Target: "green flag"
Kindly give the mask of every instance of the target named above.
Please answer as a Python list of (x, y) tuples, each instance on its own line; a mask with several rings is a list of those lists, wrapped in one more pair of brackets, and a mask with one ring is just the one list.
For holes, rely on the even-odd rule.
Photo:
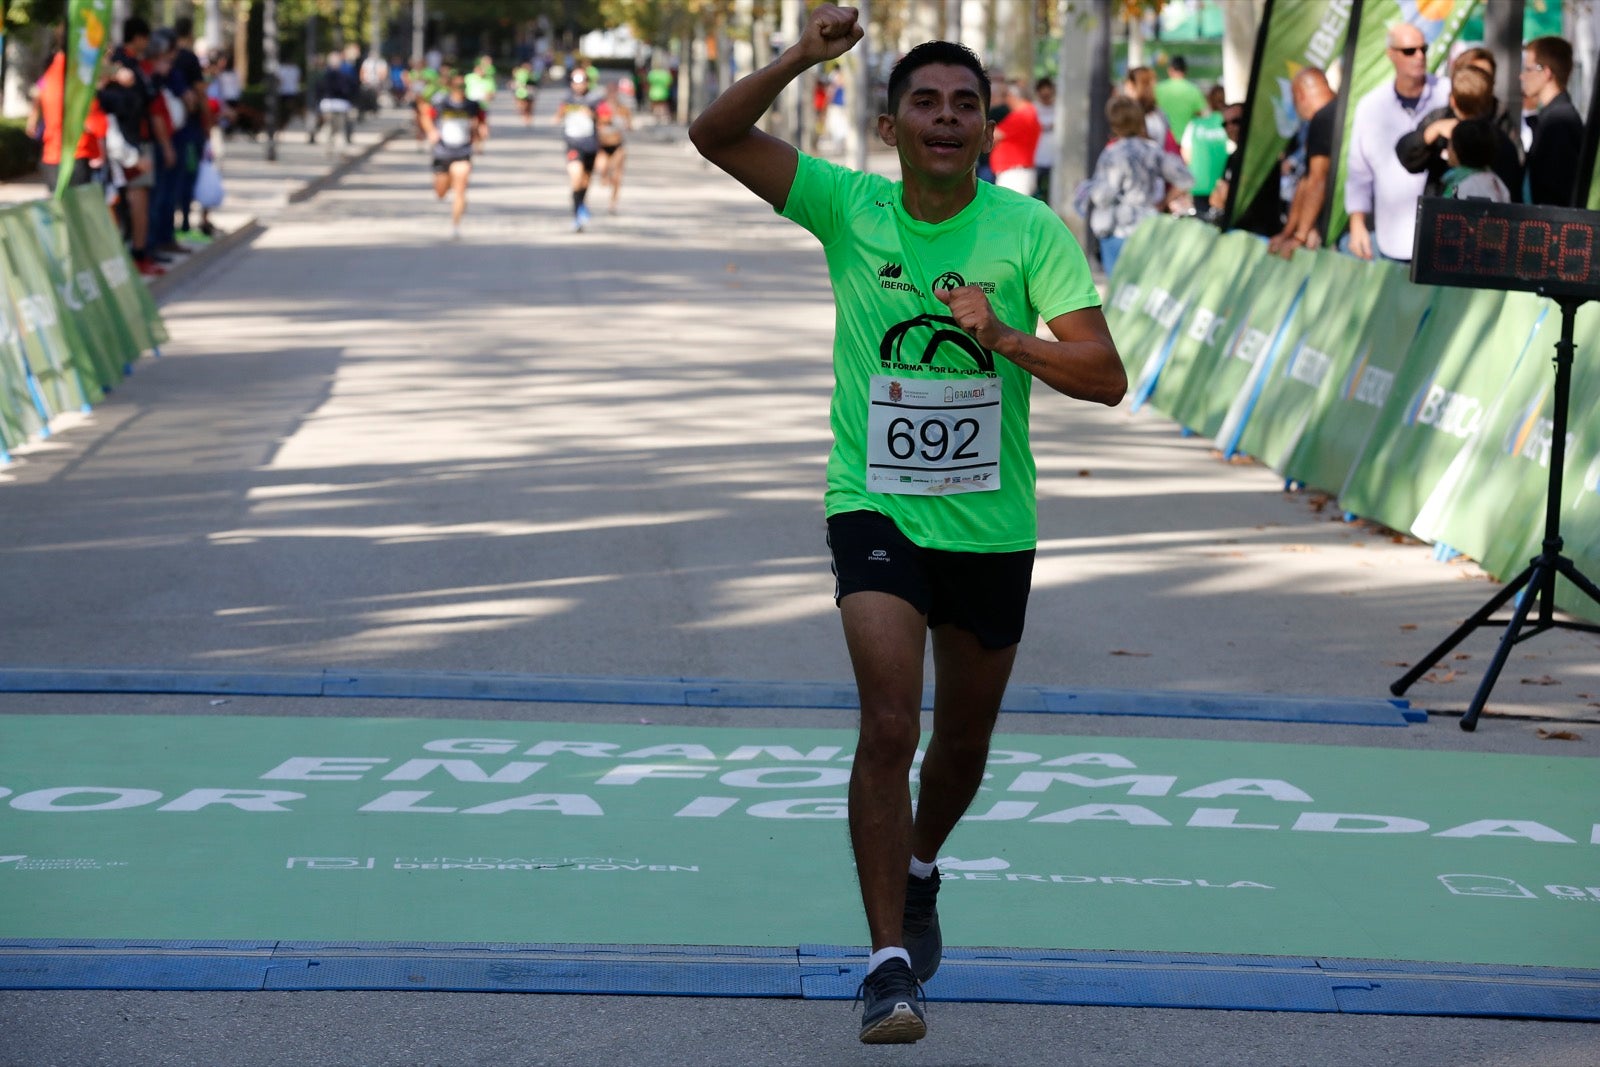
[(1275, 180), (1276, 161), (1300, 123), (1291, 95), (1291, 81), (1300, 70), (1311, 67), (1330, 72), (1342, 54), (1355, 0), (1269, 0), (1257, 42), (1252, 69), (1239, 175), (1236, 187), (1230, 191), (1230, 219), (1242, 215), (1269, 179)]
[(93, 95), (100, 57), (110, 38), (108, 30), (113, 0), (69, 0), (67, 37), (65, 43), (65, 78), (62, 123), (62, 153), (56, 195), (61, 196), (70, 184), (76, 147), (81, 137)]
[(1327, 244), (1333, 244), (1344, 231), (1349, 220), (1344, 205), (1348, 155), (1357, 104), (1371, 92), (1394, 79), (1394, 69), (1387, 56), (1388, 28), (1404, 21), (1418, 27), (1427, 43), (1427, 70), (1436, 72), (1445, 69), (1452, 45), (1460, 36), (1463, 25), (1477, 8), (1480, 0), (1430, 0), (1424, 4), (1413, 0), (1363, 0), (1357, 13), (1357, 36), (1353, 65), (1340, 90), (1345, 101), (1343, 129), (1334, 154), (1337, 164), (1335, 180), (1328, 202)]

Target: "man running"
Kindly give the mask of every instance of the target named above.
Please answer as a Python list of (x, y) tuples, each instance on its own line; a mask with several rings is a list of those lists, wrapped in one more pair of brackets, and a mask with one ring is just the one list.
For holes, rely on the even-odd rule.
[(518, 111), (525, 127), (532, 125), (537, 94), (537, 88), (532, 63), (524, 62), (516, 67), (513, 72), (513, 91)]
[(555, 112), (554, 123), (562, 127), (566, 148), (566, 164), (571, 186), (573, 209), (573, 230), (580, 233), (591, 217), (585, 202), (599, 149), (597, 111), (603, 96), (592, 90), (587, 71), (577, 65), (570, 76), (570, 88)]
[[(892, 71), (877, 134), (899, 154), (902, 181), (858, 173), (806, 155), (758, 127), (787, 84), (848, 51), (864, 34), (855, 9), (822, 5), (813, 12), (801, 38), (771, 65), (731, 86), (692, 124), (690, 138), (704, 156), (823, 242), (837, 306), (831, 451), (825, 504), (841, 619), (860, 694), (860, 733), (849, 790), (849, 827), (871, 942), (859, 1039), (869, 1043), (911, 1043), (927, 1033), (919, 983), (933, 976), (943, 952), (936, 903), (939, 850), (973, 798), (984, 773), (991, 735), (1022, 631), (1036, 541), (1035, 467), (1028, 440), (1029, 391), (1033, 377), (1069, 397), (1110, 405), (1119, 403), (1128, 386), (1082, 251), (1062, 221), (1042, 202), (976, 180), (977, 156), (991, 144), (990, 85), (978, 58), (959, 44), (931, 41), (908, 52)], [(933, 722), (914, 817), (907, 780), (919, 745), (923, 658), (930, 629), (935, 670)], [(1036, 336), (1041, 315), (1053, 337)]]
[(453, 239), (459, 238), (461, 222), (467, 208), (467, 188), (472, 168), (473, 149), (488, 137), (488, 116), (479, 103), (467, 98), (463, 77), (455, 76), (450, 79), (448, 89), (419, 111), (428, 143), (431, 147), (434, 188), (437, 198), (442, 200), (448, 192), (453, 192), (451, 216)]

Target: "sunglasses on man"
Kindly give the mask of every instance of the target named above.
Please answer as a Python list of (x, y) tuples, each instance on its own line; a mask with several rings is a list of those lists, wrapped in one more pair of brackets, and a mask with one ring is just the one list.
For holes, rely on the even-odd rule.
[(1390, 46), (1391, 50), (1396, 52), (1404, 56), (1410, 57), (1425, 51), (1425, 46), (1416, 46), (1406, 47)]

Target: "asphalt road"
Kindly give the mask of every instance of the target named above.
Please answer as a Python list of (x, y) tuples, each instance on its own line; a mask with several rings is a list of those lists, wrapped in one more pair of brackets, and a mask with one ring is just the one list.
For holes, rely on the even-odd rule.
[[(849, 678), (833, 609), (821, 514), (831, 323), (828, 284), (816, 243), (692, 157), (681, 140), (638, 131), (617, 216), (600, 201), (588, 232), (572, 234), (558, 139), (499, 115), (494, 142), (479, 163), (464, 239), (450, 242), (446, 207), (432, 201), (425, 158), (404, 139), (168, 293), (164, 310), (174, 340), (97, 411), (0, 471), (0, 562), (10, 603), (0, 653), (4, 666), (254, 669), (361, 666), (807, 681)], [(930, 1039), (911, 1049), (862, 1049), (849, 1008), (835, 1002), (459, 994), (0, 992), (0, 1066), (107, 1064), (824, 1063), (1591, 1064), (1600, 1061), (1600, 1032), (1591, 1026), (1513, 1021), (936, 1003)], [(1257, 467), (1223, 464), (1161, 419), (1035, 395), (1043, 541), (1017, 681), (1053, 685), (1380, 698), (1399, 671), (1492, 592), (1471, 564), (1438, 565), (1426, 547), (1343, 521)], [(1002, 730), (1302, 742), (1596, 756), (1600, 706), (1600, 642), (1549, 633), (1517, 650), (1476, 735), (1455, 728), (1493, 639), (1484, 633), (1411, 697), (1437, 713), (1427, 725), (1395, 729), (1075, 716), (1008, 716)], [(302, 714), (630, 721), (618, 707), (437, 702), (42, 695), (0, 700), (4, 713)], [(847, 726), (848, 713), (740, 710), (739, 723)], [(687, 709), (672, 721), (723, 725), (736, 713)], [(1580, 741), (1542, 741), (1543, 719), (1563, 719)]]

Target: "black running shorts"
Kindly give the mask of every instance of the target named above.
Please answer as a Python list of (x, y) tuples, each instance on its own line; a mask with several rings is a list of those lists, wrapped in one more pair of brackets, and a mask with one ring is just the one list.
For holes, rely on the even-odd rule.
[(432, 160), (432, 168), (435, 173), (447, 174), (454, 164), (463, 162), (470, 165), (473, 157), (469, 154), (457, 155), (443, 156), (435, 155)]
[(974, 634), (985, 648), (996, 650), (1015, 646), (1022, 638), (1035, 554), (1033, 550), (997, 553), (956, 552), (923, 548), (910, 541), (890, 518), (874, 511), (854, 511), (828, 517), (828, 538), (836, 580), (835, 603), (854, 592), (877, 591), (900, 597), (926, 616), (929, 628), (950, 624)]

